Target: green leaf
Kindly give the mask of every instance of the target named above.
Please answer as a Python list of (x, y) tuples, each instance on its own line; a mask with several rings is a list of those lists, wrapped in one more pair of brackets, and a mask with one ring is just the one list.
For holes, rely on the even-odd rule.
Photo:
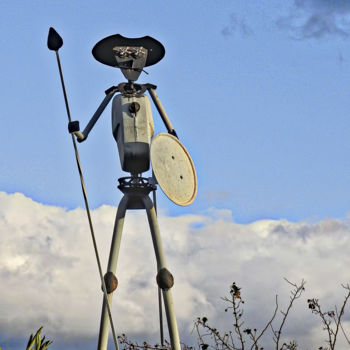
[(35, 342), (35, 337), (33, 337), (33, 334), (31, 334), (28, 342), (26, 350), (30, 350), (34, 344)]
[(41, 341), (40, 332), (38, 332), (36, 336), (36, 340), (35, 344), (36, 342), (35, 350), (40, 350), (41, 345)]
[(47, 349), (48, 346), (52, 344), (52, 341), (45, 341), (47, 342), (43, 343), (40, 350), (44, 350)]
[[(31, 333), (31, 335), (28, 342), (26, 350), (32, 350), (33, 346), (35, 345), (35, 348), (33, 349), (37, 350), (38, 349), (37, 345), (39, 341), (41, 344), (40, 333), (43, 327), (40, 327), (34, 336)], [(39, 347), (40, 349), (40, 346)]]
[(52, 344), (52, 341), (49, 340), (45, 341), (45, 335), (41, 340), (40, 334), (43, 327), (40, 327), (34, 336), (32, 333), (28, 341), (27, 350), (46, 350), (48, 346)]
[(39, 336), (38, 335), (40, 336), (41, 331), (43, 328), (43, 326), (41, 326), (38, 330), (35, 336)]

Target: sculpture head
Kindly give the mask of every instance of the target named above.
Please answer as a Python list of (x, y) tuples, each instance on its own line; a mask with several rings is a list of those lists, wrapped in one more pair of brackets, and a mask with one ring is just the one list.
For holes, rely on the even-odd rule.
[(133, 82), (137, 80), (143, 70), (143, 68), (157, 63), (165, 56), (165, 50), (162, 44), (158, 41), (148, 36), (137, 38), (126, 38), (119, 34), (116, 34), (105, 38), (98, 42), (93, 48), (92, 53), (96, 60), (104, 64), (121, 69), (122, 73), (128, 80)]

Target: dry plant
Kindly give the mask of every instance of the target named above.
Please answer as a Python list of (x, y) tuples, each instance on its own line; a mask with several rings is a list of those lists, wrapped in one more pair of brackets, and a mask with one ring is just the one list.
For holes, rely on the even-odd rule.
[(350, 296), (350, 288), (349, 284), (341, 286), (346, 290), (346, 294), (342, 305), (339, 312), (336, 305), (334, 310), (326, 311), (322, 311), (321, 306), (318, 299), (313, 298), (307, 300), (309, 309), (311, 309), (312, 313), (320, 317), (321, 321), (323, 325), (323, 330), (327, 331), (328, 339), (324, 341), (327, 343), (327, 347), (322, 346), (317, 349), (322, 350), (334, 350), (336, 345), (337, 338), (340, 329), (350, 347), (350, 342), (349, 337), (344, 330), (343, 325), (342, 327), (341, 319), (344, 314), (345, 308), (347, 303)]
[[(198, 339), (198, 347), (202, 350), (264, 350), (265, 348), (261, 343), (263, 335), (270, 329), (272, 333), (272, 337), (275, 350), (298, 350), (298, 345), (296, 340), (282, 343), (281, 338), (287, 319), (296, 300), (300, 298), (305, 289), (305, 282), (303, 279), (300, 284), (293, 283), (285, 279), (292, 288), (290, 292), (290, 299), (285, 311), (281, 310), (282, 318), (279, 324), (275, 325), (275, 319), (279, 308), (278, 301), (278, 297), (276, 294), (274, 311), (263, 329), (259, 331), (255, 328), (246, 327), (243, 318), (244, 309), (243, 308), (244, 302), (241, 295), (241, 289), (234, 281), (230, 288), (230, 296), (221, 299), (229, 305), (225, 308), (225, 312), (231, 311), (233, 319), (232, 330), (224, 332), (221, 332), (209, 323), (207, 317), (198, 318), (195, 322), (194, 327), (196, 331)], [(318, 350), (334, 350), (339, 331), (342, 332), (348, 344), (350, 345), (350, 340), (341, 323), (341, 319), (344, 314), (345, 308), (350, 297), (350, 285), (342, 286), (347, 292), (339, 312), (336, 305), (334, 311), (322, 311), (318, 299), (307, 299), (308, 306), (312, 313), (319, 316), (323, 325), (323, 330), (327, 331), (328, 336), (326, 347), (322, 346), (318, 347)]]
[[(122, 336), (118, 336), (119, 343), (123, 346), (123, 350), (138, 350), (142, 349), (147, 350), (172, 350), (171, 345), (165, 338), (163, 346), (159, 344), (151, 345), (146, 342), (139, 344), (136, 342), (129, 340), (125, 334), (120, 335)], [(181, 346), (182, 350), (194, 350), (194, 348), (183, 343), (181, 343)]]
[[(256, 328), (246, 327), (243, 319), (244, 309), (244, 301), (241, 294), (241, 289), (235, 282), (231, 283), (229, 297), (220, 298), (226, 303), (225, 312), (231, 312), (233, 321), (232, 326), (232, 330), (224, 332), (219, 331), (216, 327), (210, 324), (207, 317), (198, 318), (194, 323), (194, 329), (197, 335), (198, 349), (203, 350), (264, 350), (262, 343), (262, 337), (270, 330), (275, 350), (298, 350), (298, 345), (296, 340), (282, 343), (281, 339), (286, 323), (286, 321), (296, 300), (300, 298), (305, 289), (305, 281), (303, 280), (298, 284), (285, 280), (291, 287), (289, 303), (284, 311), (280, 310), (282, 317), (280, 322), (277, 325), (275, 319), (279, 309), (278, 296), (275, 297), (275, 306), (271, 316), (267, 321), (263, 329), (259, 330)], [(317, 350), (335, 350), (338, 337), (341, 332), (350, 348), (350, 339), (343, 327), (342, 322), (346, 306), (350, 297), (350, 284), (342, 285), (346, 292), (344, 299), (340, 309), (335, 305), (334, 310), (323, 311), (319, 299), (313, 298), (307, 300), (308, 307), (314, 315), (318, 316), (327, 335), (326, 346), (319, 346)], [(171, 350), (171, 344), (167, 341), (162, 345), (151, 345), (146, 342), (139, 344), (131, 340), (123, 333), (118, 339), (123, 350)], [(26, 350), (46, 350), (53, 342), (49, 340), (45, 341), (45, 335), (42, 339), (40, 335), (43, 326), (35, 334), (30, 336)], [(194, 348), (185, 344), (181, 344), (183, 350), (193, 350)]]
[(271, 329), (273, 340), (277, 349), (296, 349), (297, 344), (293, 341), (288, 344), (284, 343), (280, 346), (282, 331), (295, 300), (299, 298), (304, 290), (305, 281), (303, 279), (299, 285), (290, 282), (286, 280), (293, 288), (291, 292), (290, 300), (286, 311), (281, 311), (283, 316), (281, 322), (276, 328), (273, 324), (279, 308), (277, 294), (275, 300), (275, 307), (272, 315), (264, 327), (260, 332), (257, 328), (244, 327), (245, 323), (243, 320), (244, 309), (243, 308), (244, 301), (241, 295), (241, 289), (234, 281), (230, 288), (230, 296), (222, 298), (228, 305), (225, 309), (225, 312), (231, 311), (233, 318), (233, 330), (222, 333), (210, 325), (206, 317), (198, 318), (194, 325), (198, 338), (198, 345), (203, 350), (210, 349), (225, 350), (243, 350), (247, 349), (256, 350), (263, 350), (264, 348), (261, 344), (261, 339), (267, 330)]

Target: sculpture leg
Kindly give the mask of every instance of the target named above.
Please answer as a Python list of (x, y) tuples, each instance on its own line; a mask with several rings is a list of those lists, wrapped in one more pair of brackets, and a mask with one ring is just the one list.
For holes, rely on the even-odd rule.
[[(157, 262), (157, 268), (158, 270), (157, 281), (159, 285), (158, 277), (162, 271), (165, 271), (172, 277), (166, 268), (166, 261), (164, 253), (156, 214), (155, 209), (152, 202), (148, 196), (144, 196), (143, 200), (147, 214), (148, 219), (152, 237), (153, 244), (156, 256)], [(165, 308), (170, 338), (172, 350), (181, 350), (180, 342), (177, 325), (174, 308), (171, 290), (172, 283), (167, 289), (161, 286)], [(167, 275), (164, 277), (168, 277)]]
[[(118, 208), (114, 227), (112, 240), (109, 258), (107, 270), (107, 273), (110, 272), (114, 275), (116, 272), (117, 263), (124, 221), (126, 211), (129, 197), (125, 195), (120, 202)], [(106, 304), (104, 298), (103, 302), (101, 318), (100, 326), (100, 330), (98, 344), (98, 350), (105, 350), (107, 349), (109, 329), (110, 323)], [(108, 293), (108, 302), (111, 307), (112, 301), (113, 292)]]

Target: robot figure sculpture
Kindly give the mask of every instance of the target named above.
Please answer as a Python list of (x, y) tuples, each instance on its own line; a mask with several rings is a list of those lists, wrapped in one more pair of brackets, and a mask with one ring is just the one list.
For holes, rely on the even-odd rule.
[[(158, 41), (148, 36), (140, 38), (127, 38), (117, 34), (103, 39), (96, 44), (92, 51), (94, 57), (101, 63), (121, 69), (123, 74), (128, 81), (112, 87), (105, 91), (106, 96), (82, 132), (77, 121), (69, 121), (68, 130), (80, 142), (85, 141), (93, 127), (112, 98), (112, 133), (117, 143), (120, 161), (122, 170), (130, 173), (129, 177), (120, 178), (118, 187), (124, 195), (119, 204), (116, 216), (107, 270), (104, 280), (110, 306), (113, 293), (117, 287), (118, 283), (116, 271), (124, 220), (127, 209), (142, 209), (146, 210), (157, 262), (157, 273), (156, 280), (163, 297), (171, 345), (173, 350), (181, 350), (171, 291), (174, 282), (174, 278), (167, 268), (154, 204), (149, 196), (150, 192), (155, 191), (157, 182), (168, 197), (176, 203), (182, 205), (187, 205), (193, 202), (197, 191), (197, 182), (196, 175), (192, 161), (188, 153), (178, 140), (176, 133), (169, 120), (155, 92), (156, 86), (149, 84), (135, 84), (144, 67), (152, 65), (160, 61), (166, 53), (163, 45)], [(110, 323), (107, 311), (106, 298), (103, 302), (98, 345), (98, 350), (107, 350), (108, 332)], [(154, 137), (154, 126), (150, 101), (144, 93), (148, 91), (169, 133), (161, 133)], [(56, 31), (48, 42), (49, 48), (57, 51), (63, 43), (54, 43)], [(151, 162), (155, 177), (145, 178), (140, 175), (149, 170)]]

